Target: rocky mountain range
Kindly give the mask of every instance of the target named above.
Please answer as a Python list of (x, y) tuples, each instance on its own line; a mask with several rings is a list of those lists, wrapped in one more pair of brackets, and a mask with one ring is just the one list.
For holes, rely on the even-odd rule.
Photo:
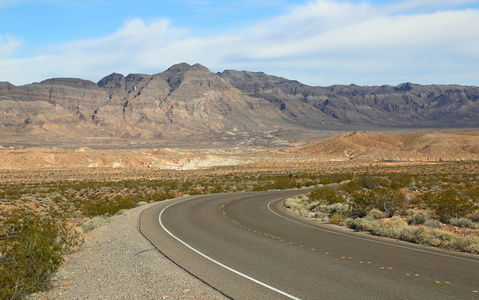
[(381, 127), (390, 127), (394, 126), (407, 127), (455, 127), (459, 126), (474, 127), (479, 126), (479, 87), (452, 85), (421, 85), (409, 83), (404, 83), (397, 86), (384, 85), (380, 86), (336, 85), (326, 87), (312, 87), (299, 82), (255, 72), (243, 72), (227, 70), (219, 75), (227, 80), (235, 87), (239, 89), (248, 96), (265, 99), (279, 107), (283, 113), (291, 117), (300, 123), (320, 124), (325, 123), (336, 123), (356, 125), (375, 125)]
[(312, 87), (290, 80), (261, 73), (228, 70), (221, 73), (212, 73), (205, 66), (182, 63), (173, 66), (164, 72), (152, 75), (140, 74), (123, 75), (114, 73), (103, 78), (97, 83), (75, 78), (56, 78), (21, 86), (15, 86), (7, 82), (0, 82), (0, 137), (3, 142), (32, 143), (70, 143), (74, 141), (104, 144), (125, 143), (195, 144), (204, 143), (274, 143), (287, 140), (301, 140), (302, 136), (313, 135), (321, 129), (347, 126), (353, 128), (365, 126), (388, 127), (466, 127), (475, 128), (479, 126), (479, 88), (453, 85), (432, 85), (428, 86), (406, 83), (396, 86), (379, 86), (367, 87), (338, 85), (327, 87)]

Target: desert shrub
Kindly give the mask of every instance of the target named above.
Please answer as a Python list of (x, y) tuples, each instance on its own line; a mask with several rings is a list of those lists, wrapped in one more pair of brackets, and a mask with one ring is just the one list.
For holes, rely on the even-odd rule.
[(343, 219), (343, 216), (339, 213), (335, 213), (333, 214), (332, 214), (329, 220), (330, 223), (337, 225), (339, 225)]
[(401, 215), (404, 216), (413, 216), (415, 213), (415, 211), (411, 209), (407, 210), (405, 210), (401, 212)]
[(449, 188), (444, 190), (433, 195), (429, 194), (426, 196), (427, 204), (430, 207), (434, 210), (437, 217), (441, 222), (446, 222), (448, 219), (465, 217), (466, 215), (475, 211), (475, 206), (466, 196), (460, 195), (455, 189)]
[(389, 176), (390, 184), (389, 182), (389, 187), (396, 189), (406, 187), (412, 184), (413, 179), (411, 175), (409, 174), (400, 173), (396, 174), (393, 174)]
[(380, 236), (384, 236), (386, 237), (399, 239), (404, 229), (403, 227), (399, 226), (383, 226), (383, 224), (380, 225), (382, 226), (376, 227), (372, 230), (372, 234)]
[(428, 220), (424, 222), (424, 226), (432, 228), (442, 228), (444, 226), (441, 222), (437, 220), (431, 220), (433, 219), (429, 220)]
[(348, 216), (351, 214), (351, 210), (349, 205), (341, 203), (334, 203), (336, 204), (326, 205), (320, 205), (316, 207), (315, 211), (318, 211), (328, 216), (333, 215), (331, 214), (337, 213), (341, 214), (343, 216)]
[(81, 200), (77, 202), (77, 208), (88, 216), (91, 217), (103, 215), (114, 215), (119, 211), (123, 209), (130, 209), (136, 207), (137, 200), (133, 197), (129, 196), (121, 196), (119, 195), (112, 198), (109, 197), (101, 198), (90, 197), (86, 199)]
[(407, 227), (403, 230), (400, 232), (400, 236), (399, 239), (410, 242), (414, 243), (418, 243), (418, 238), (424, 231), (426, 227), (422, 226), (418, 226), (420, 227)]
[(479, 212), (476, 212), (476, 213), (469, 215), (468, 216), (469, 219), (474, 222), (479, 223)]
[(403, 210), (405, 206), (405, 198), (403, 194), (397, 190), (386, 188), (376, 188), (376, 189), (360, 191), (356, 192), (352, 194), (352, 199), (351, 204), (354, 210), (360, 215), (366, 215), (368, 211), (373, 209), (377, 209), (388, 214), (389, 216), (393, 216), (397, 212)]
[(284, 206), (292, 210), (292, 212), (296, 213), (302, 216), (309, 216), (312, 212), (306, 208), (309, 204), (309, 202), (307, 199), (304, 195), (300, 195), (292, 198), (287, 198), (285, 201)]
[(339, 183), (344, 181), (353, 179), (354, 175), (349, 173), (334, 173), (332, 174), (326, 174), (319, 176), (320, 183), (322, 184), (326, 184)]
[(266, 191), (267, 189), (265, 185), (260, 184), (256, 184), (252, 187), (252, 191)]
[(413, 217), (408, 219), (408, 224), (411, 225), (417, 225), (424, 224), (428, 219), (429, 221), (430, 217), (426, 215), (421, 212), (420, 212)]
[(355, 229), (357, 231), (369, 231), (371, 232), (380, 226), (381, 222), (377, 220), (375, 220), (370, 217), (366, 217), (362, 218), (358, 218), (353, 220), (349, 226), (351, 229)]
[(393, 238), (399, 238), (401, 235), (401, 233), (407, 225), (400, 217), (392, 217), (394, 218), (386, 219), (381, 222), (379, 226), (375, 227), (371, 232), (376, 235), (381, 236), (383, 236)]
[(417, 238), (416, 243), (424, 245), (439, 247), (444, 247), (444, 242), (452, 239), (453, 235), (442, 231), (438, 231), (433, 229), (430, 229), (426, 227), (422, 232), (421, 234), (417, 236)]
[(460, 250), (461, 251), (471, 253), (479, 254), (479, 237), (470, 235), (466, 235), (468, 236), (457, 236), (449, 246), (452, 249)]
[(454, 226), (461, 227), (475, 228), (476, 227), (473, 221), (467, 218), (452, 218), (448, 220), (448, 223)]
[(329, 204), (340, 203), (344, 202), (344, 199), (339, 196), (336, 191), (336, 190), (330, 187), (326, 186), (318, 188), (317, 188), (312, 191), (309, 193), (309, 197), (310, 201), (318, 201), (322, 203)]
[(278, 177), (280, 178), (275, 178), (275, 180), (271, 183), (267, 185), (266, 186), (267, 190), (278, 190), (291, 189), (295, 187), (296, 187), (296, 185), (295, 180), (292, 179), (288, 177)]
[(286, 208), (299, 207), (301, 199), (298, 198), (300, 197), (295, 197), (293, 198), (287, 198), (285, 201), (284, 205)]
[(63, 260), (63, 252), (78, 244), (80, 240), (77, 233), (68, 228), (64, 214), (53, 211), (46, 215), (28, 214), (19, 211), (15, 213), (13, 217), (7, 219), (3, 225), (2, 238), (0, 244), (0, 252), (2, 256), (0, 263), (0, 299), (20, 299), (30, 294), (47, 289), (51, 284), (51, 279)]
[(374, 219), (379, 220), (377, 219), (381, 219), (385, 217), (384, 213), (383, 213), (380, 211), (376, 209), (372, 209), (374, 210), (369, 211), (367, 215), (368, 216), (369, 216)]
[[(86, 233), (112, 220), (112, 216), (102, 215), (100, 216), (96, 216), (92, 218), (88, 218), (80, 222), (80, 228), (84, 231), (82, 232)], [(120, 210), (123, 211), (125, 210)]]
[(369, 211), (375, 208), (374, 198), (369, 191), (356, 191), (351, 195), (351, 199), (350, 203), (354, 211), (354, 212), (360, 216), (366, 216), (368, 212)]
[(347, 218), (343, 218), (343, 220), (338, 224), (341, 226), (345, 226), (349, 227), (350, 225), (353, 221), (353, 219), (348, 217)]
[(389, 186), (389, 182), (388, 178), (369, 175), (362, 175), (364, 176), (359, 176), (355, 178), (345, 185), (344, 184), (344, 188), (350, 191), (358, 190), (363, 189), (374, 189), (382, 186), (383, 187)]
[(388, 219), (384, 219), (381, 224), (380, 226), (383, 227), (391, 226), (396, 227), (402, 227), (407, 226), (407, 223), (401, 218), (397, 216), (395, 216), (393, 217)]

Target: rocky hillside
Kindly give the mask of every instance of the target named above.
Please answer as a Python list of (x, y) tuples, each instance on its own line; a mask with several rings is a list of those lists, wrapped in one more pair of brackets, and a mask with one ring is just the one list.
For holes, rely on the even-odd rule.
[(155, 75), (133, 74), (126, 76), (114, 73), (95, 83), (79, 79), (58, 78), (19, 87), (6, 83), (0, 83), (0, 132), (7, 136), (42, 136), (68, 140), (74, 138), (116, 138), (173, 142), (181, 140), (200, 141), (206, 139), (220, 139), (224, 136), (233, 136), (242, 132), (267, 131), (280, 119), (274, 107), (268, 101), (247, 96), (232, 86), (226, 81), (199, 64), (191, 66), (184, 63), (173, 66), (164, 72)]
[(348, 86), (313, 87), (289, 80), (260, 73), (229, 71), (215, 74), (199, 64), (191, 65), (184, 63), (172, 66), (164, 72), (152, 75), (140, 74), (123, 75), (114, 73), (96, 83), (82, 79), (56, 78), (22, 86), (15, 86), (7, 82), (0, 82), (0, 133), (3, 143), (14, 142), (22, 144), (63, 144), (72, 142), (109, 145), (116, 143), (171, 144), (194, 145), (200, 143), (268, 144), (303, 139), (307, 136), (318, 135), (315, 130), (333, 126), (422, 127), (479, 126), (479, 88), (459, 86), (424, 86), (407, 83), (397, 86), (368, 87)]
[(252, 72), (228, 70), (218, 74), (249, 96), (268, 100), (279, 108), (287, 115), (302, 123), (318, 124), (325, 123), (335, 123), (359, 125), (416, 127), (431, 127), (460, 126), (477, 127), (479, 123), (479, 88), (454, 85), (432, 85), (426, 86), (409, 83), (405, 83), (394, 87), (388, 85), (378, 86), (336, 85), (328, 87), (314, 87), (305, 85), (298, 82), (264, 74), (260, 72)]
[(453, 133), (443, 134), (439, 133), (431, 134), (420, 133), (403, 135), (392, 135), (364, 131), (338, 135), (328, 138), (319, 140), (302, 146), (289, 149), (290, 152), (322, 155), (341, 156), (352, 159), (366, 159), (400, 161), (428, 161), (451, 160), (479, 160), (479, 133)]

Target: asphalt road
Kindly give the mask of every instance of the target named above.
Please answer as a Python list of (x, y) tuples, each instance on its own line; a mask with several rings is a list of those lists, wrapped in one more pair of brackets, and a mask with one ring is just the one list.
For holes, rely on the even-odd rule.
[(291, 214), (282, 207), (282, 199), (302, 192), (300, 191), (283, 191), (278, 192), (246, 193), (206, 195), (159, 203), (144, 211), (140, 219), (140, 230), (162, 253), (181, 267), (229, 297), (236, 299), (455, 299), (479, 299), (479, 257), (427, 247), (340, 230), (331, 225), (319, 224)]

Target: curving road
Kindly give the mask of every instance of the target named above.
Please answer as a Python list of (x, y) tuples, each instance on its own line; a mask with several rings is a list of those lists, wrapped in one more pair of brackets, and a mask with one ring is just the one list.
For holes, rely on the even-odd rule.
[(144, 211), (140, 219), (140, 230), (155, 247), (174, 262), (192, 274), (220, 291), (227, 296), (236, 299), (479, 299), (479, 256), (450, 252), (341, 230), (329, 225), (319, 224), (291, 214), (282, 208), (282, 199), (305, 192), (293, 191), (205, 195), (162, 202)]

